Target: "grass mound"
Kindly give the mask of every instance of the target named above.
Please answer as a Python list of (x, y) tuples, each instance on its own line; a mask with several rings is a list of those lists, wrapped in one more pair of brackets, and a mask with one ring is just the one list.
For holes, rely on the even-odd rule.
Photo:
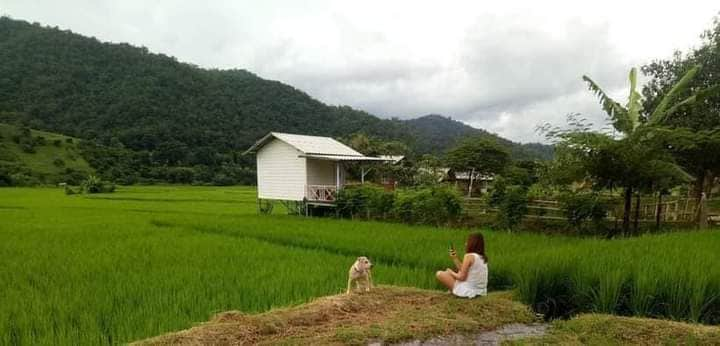
[(417, 289), (388, 286), (381, 286), (368, 293), (328, 296), (297, 307), (272, 310), (264, 313), (251, 315), (238, 312), (229, 312), (218, 314), (210, 321), (184, 331), (169, 334), (139, 342), (143, 345), (198, 344), (253, 344), (257, 343), (328, 344), (364, 344), (377, 340), (392, 342), (414, 339), (426, 339), (433, 336), (469, 333), (491, 330), (510, 323), (529, 323), (535, 320), (534, 314), (525, 306), (512, 300), (510, 293), (493, 293), (485, 297), (470, 300), (457, 298), (445, 293)]
[(714, 345), (720, 344), (720, 327), (692, 324), (663, 320), (628, 317), (622, 317), (600, 314), (586, 314), (567, 321), (559, 321), (555, 322), (549, 333), (543, 337), (523, 340), (519, 344), (530, 345), (571, 344), (610, 345), (614, 344), (653, 345)]

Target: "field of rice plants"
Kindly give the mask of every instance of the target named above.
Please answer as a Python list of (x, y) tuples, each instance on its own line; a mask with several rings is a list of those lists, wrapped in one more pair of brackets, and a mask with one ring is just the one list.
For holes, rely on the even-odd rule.
[[(348, 268), (357, 256), (368, 255), (376, 264), (374, 275), (376, 283), (435, 288), (434, 271), (450, 266), (446, 251), (450, 242), (461, 248), (468, 231), (410, 226), (389, 223), (294, 217), (282, 214), (256, 215), (255, 190), (247, 187), (124, 187), (114, 194), (65, 196), (61, 189), (0, 188), (0, 344), (100, 344), (121, 343), (187, 327), (223, 310), (262, 311), (275, 307), (302, 303), (318, 296), (343, 292)], [(675, 233), (620, 240), (587, 239), (484, 231), (487, 239), (492, 289), (517, 288), (520, 298), (542, 312), (555, 315), (586, 311), (652, 316), (720, 324), (720, 231)]]

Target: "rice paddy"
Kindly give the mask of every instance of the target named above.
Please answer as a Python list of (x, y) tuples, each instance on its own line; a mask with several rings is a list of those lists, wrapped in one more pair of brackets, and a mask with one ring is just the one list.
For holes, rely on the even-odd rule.
[[(439, 289), (434, 280), (434, 271), (448, 267), (447, 250), (450, 242), (460, 249), (469, 231), (373, 222), (294, 217), (277, 213), (269, 216), (256, 214), (255, 190), (245, 187), (123, 187), (115, 194), (66, 196), (60, 189), (0, 188), (0, 344), (109, 344), (122, 343), (188, 327), (223, 310), (254, 312), (305, 302), (315, 297), (343, 292), (347, 270), (357, 256), (368, 255), (376, 265), (374, 276), (376, 283)], [(552, 316), (584, 311), (660, 317), (714, 324), (720, 323), (720, 232), (670, 233), (615, 241), (485, 231), (490, 261), (491, 289), (515, 288), (521, 300)]]

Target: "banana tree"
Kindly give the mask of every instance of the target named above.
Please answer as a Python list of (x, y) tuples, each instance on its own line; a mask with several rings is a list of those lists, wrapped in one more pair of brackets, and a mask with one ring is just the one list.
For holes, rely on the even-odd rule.
[[(588, 84), (588, 89), (597, 96), (603, 109), (607, 114), (614, 129), (621, 134), (620, 138), (612, 138), (617, 142), (614, 146), (613, 161), (618, 165), (614, 172), (609, 172), (605, 168), (602, 180), (612, 182), (608, 186), (617, 185), (624, 189), (623, 231), (628, 233), (630, 224), (630, 217), (633, 191), (658, 181), (681, 181), (686, 180), (690, 177), (662, 152), (654, 151), (654, 156), (647, 153), (640, 155), (635, 154), (644, 152), (642, 147), (648, 145), (647, 138), (651, 138), (653, 134), (652, 129), (663, 124), (666, 120), (683, 107), (699, 102), (720, 90), (718, 86), (695, 92), (689, 97), (679, 100), (679, 96), (687, 90), (688, 86), (701, 67), (696, 65), (687, 72), (670, 90), (660, 101), (654, 109), (648, 110), (643, 109), (642, 95), (638, 91), (637, 72), (635, 68), (631, 69), (628, 77), (630, 84), (628, 100), (624, 105), (609, 97), (605, 91), (588, 76), (583, 76), (583, 80)], [(655, 169), (651, 167), (663, 167), (663, 169)], [(674, 175), (668, 178), (668, 174)]]

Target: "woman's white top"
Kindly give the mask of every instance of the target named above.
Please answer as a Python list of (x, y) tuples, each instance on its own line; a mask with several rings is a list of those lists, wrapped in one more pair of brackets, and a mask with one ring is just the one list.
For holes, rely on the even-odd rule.
[(459, 297), (473, 298), (479, 295), (483, 296), (487, 294), (488, 272), (488, 266), (484, 259), (479, 255), (475, 253), (469, 253), (476, 258), (468, 270), (468, 275), (465, 281), (456, 281), (452, 291), (453, 294)]

